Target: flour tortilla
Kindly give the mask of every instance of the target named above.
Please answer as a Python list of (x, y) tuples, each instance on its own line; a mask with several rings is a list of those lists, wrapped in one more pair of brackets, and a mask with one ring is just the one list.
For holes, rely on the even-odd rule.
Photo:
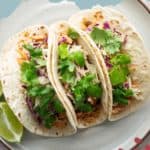
[[(99, 107), (99, 111), (95, 114), (97, 114), (95, 118), (95, 116), (93, 116), (90, 118), (86, 117), (88, 118), (82, 120), (77, 119), (76, 113), (74, 108), (71, 102), (67, 96), (64, 88), (61, 83), (59, 79), (58, 72), (58, 50), (57, 52), (58, 46), (58, 34), (60, 31), (62, 26), (64, 26), (66, 28), (73, 28), (68, 23), (64, 21), (60, 21), (52, 25), (50, 28), (49, 40), (54, 39), (54, 41), (49, 41), (50, 50), (48, 56), (48, 63), (47, 67), (51, 69), (47, 69), (50, 71), (49, 74), (53, 74), (52, 77), (53, 86), (54, 86), (58, 96), (60, 96), (68, 106), (68, 108), (72, 113), (73, 117), (77, 127), (80, 128), (85, 128), (93, 126), (101, 123), (105, 121), (107, 117), (107, 104), (108, 94), (107, 92), (105, 80), (103, 75), (101, 67), (98, 62), (97, 58), (95, 57), (92, 48), (91, 50), (91, 46), (82, 36), (82, 34), (80, 34), (80, 38), (79, 41), (80, 45), (82, 45), (87, 52), (90, 53), (93, 63), (96, 65), (101, 82), (103, 90), (103, 93), (100, 106)], [(74, 29), (76, 30), (75, 27)]]
[[(27, 28), (22, 31), (11, 38), (5, 43), (1, 56), (3, 56), (3, 62), (1, 68), (1, 78), (3, 89), (4, 94), (7, 102), (10, 107), (19, 120), (27, 130), (35, 134), (43, 136), (53, 137), (57, 137), (70, 135), (75, 133), (76, 131), (75, 123), (73, 123), (69, 120), (73, 120), (71, 114), (67, 108), (66, 105), (63, 105), (66, 111), (66, 114), (68, 118), (67, 126), (63, 128), (59, 128), (54, 126), (53, 127), (49, 129), (44, 127), (43, 125), (39, 125), (37, 121), (36, 122), (32, 116), (31, 112), (30, 112), (25, 100), (25, 92), (23, 88), (22, 89), (22, 84), (20, 80), (20, 67), (17, 62), (17, 55), (18, 55), (16, 50), (17, 48), (17, 43), (21, 38), (24, 34), (26, 32), (32, 33), (41, 32), (43, 31), (48, 33), (48, 29), (47, 26), (43, 25), (36, 25)], [(44, 29), (41, 31), (41, 27)]]
[[(105, 77), (107, 84), (109, 93), (109, 97), (108, 108), (109, 115), (108, 119), (112, 121), (114, 121), (122, 118), (137, 110), (145, 101), (148, 97), (150, 92), (150, 59), (149, 55), (145, 49), (142, 39), (138, 32), (135, 29), (128, 21), (126, 17), (116, 10), (106, 7), (97, 6), (97, 7), (90, 9), (81, 11), (74, 15), (69, 19), (70, 24), (71, 23), (77, 28), (83, 32), (84, 29), (82, 20), (85, 18), (90, 21), (93, 22), (94, 20), (94, 16), (97, 12), (101, 12), (102, 18), (103, 16), (102, 22), (114, 20), (119, 23), (113, 25), (122, 35), (123, 36), (127, 35), (127, 39), (126, 44), (123, 45), (122, 49), (131, 56), (132, 61), (131, 63), (132, 67), (134, 64), (135, 68), (134, 71), (131, 71), (131, 77), (133, 81), (138, 81), (138, 87), (136, 90), (140, 91), (139, 92), (138, 98), (131, 99), (131, 103), (126, 106), (123, 111), (115, 114), (112, 113), (113, 109), (112, 108), (113, 104), (112, 93), (112, 88), (107, 69), (99, 49), (91, 38), (87, 32), (84, 32), (87, 42), (88, 40), (94, 48), (95, 52), (95, 53), (99, 59), (99, 62), (102, 66)], [(131, 88), (133, 88), (132, 85)]]

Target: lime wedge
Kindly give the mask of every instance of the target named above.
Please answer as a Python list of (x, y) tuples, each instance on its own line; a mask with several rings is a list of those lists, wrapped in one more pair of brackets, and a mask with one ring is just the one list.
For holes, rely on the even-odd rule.
[(1, 81), (0, 83), (0, 101), (4, 101), (4, 97), (2, 88)]
[(0, 83), (0, 97), (1, 97), (3, 93), (2, 88), (1, 81)]
[(6, 102), (1, 102), (0, 105), (0, 136), (6, 140), (6, 141), (11, 142), (20, 142), (23, 134), (23, 127), (18, 120), (9, 107)]

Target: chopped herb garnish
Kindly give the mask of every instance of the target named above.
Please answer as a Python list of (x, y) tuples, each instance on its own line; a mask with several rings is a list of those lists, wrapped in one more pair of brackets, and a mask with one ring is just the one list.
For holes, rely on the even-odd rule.
[(79, 51), (75, 51), (77, 52), (72, 52), (70, 55), (70, 59), (75, 62), (75, 63), (81, 67), (83, 67), (85, 64), (84, 56), (83, 52)]
[(66, 59), (64, 60), (60, 60), (59, 67), (61, 75), (61, 78), (63, 82), (72, 83), (74, 82), (75, 76), (75, 72), (74, 74), (75, 68), (74, 62), (73, 64), (70, 60)]
[(81, 79), (77, 81), (76, 78), (76, 66), (83, 67), (85, 66), (85, 60), (83, 52), (78, 50), (79, 51), (69, 52), (69, 46), (66, 44), (60, 44), (58, 48), (59, 56), (59, 69), (60, 77), (61, 81), (65, 84), (68, 84), (68, 89), (69, 87), (71, 91), (70, 91), (74, 98), (74, 101), (75, 109), (80, 112), (90, 112), (93, 110), (93, 106), (87, 101), (88, 97), (92, 97), (94, 101), (100, 98), (102, 94), (102, 90), (101, 85), (95, 82), (95, 80), (96, 76), (93, 74), (86, 74), (85, 76), (81, 77)]
[(100, 98), (102, 94), (102, 87), (98, 84), (91, 84), (87, 89), (87, 94), (92, 97)]
[(31, 56), (32, 57), (38, 57), (42, 56), (42, 49), (40, 48), (35, 48), (31, 45), (30, 44), (27, 44), (23, 45), (24, 48), (29, 51), (29, 52)]
[[(40, 84), (39, 79), (38, 71), (44, 67), (46, 67), (46, 62), (44, 58), (42, 56), (42, 49), (38, 48), (34, 48), (34, 47), (28, 44), (22, 46), (29, 51), (30, 55), (30, 61), (23, 62), (21, 65), (21, 81), (25, 84), (27, 92), (27, 96), (29, 96), (33, 102), (34, 105), (33, 108), (36, 113), (38, 113), (39, 116), (42, 121), (43, 124), (48, 128), (49, 128), (52, 126), (56, 119), (56, 115), (65, 111), (63, 105), (61, 105), (61, 102), (55, 97), (57, 97), (55, 92), (53, 88), (50, 83), (48, 83), (44, 85)], [(60, 51), (62, 52), (62, 58), (66, 57), (65, 56), (65, 54), (63, 50), (66, 48), (63, 44)], [(70, 67), (70, 71), (74, 69)]]
[(113, 54), (120, 51), (121, 46), (121, 42), (119, 38), (115, 35), (113, 35), (113, 33), (109, 30), (100, 29), (96, 27), (94, 27), (91, 33), (91, 37), (95, 42), (97, 44), (103, 47), (105, 51), (109, 54)]
[[(92, 106), (85, 100), (89, 97), (88, 96), (92, 97), (99, 98), (101, 97), (102, 93), (101, 85), (99, 84), (95, 84), (94, 82), (95, 76), (92, 74), (87, 74), (87, 75), (81, 78), (82, 79), (78, 81), (75, 85), (75, 86), (72, 87), (72, 93), (74, 94), (75, 100), (75, 106), (77, 110), (82, 111), (84, 110), (85, 113), (85, 111), (87, 112), (91, 111)], [(81, 108), (84, 107), (86, 108)]]
[(123, 68), (122, 68), (119, 66), (114, 66), (109, 73), (110, 79), (113, 86), (116, 85), (124, 83), (126, 80), (126, 74), (124, 72)]
[(67, 58), (69, 53), (68, 52), (68, 45), (63, 43), (64, 44), (60, 44), (58, 48), (59, 54), (59, 56), (62, 60), (63, 59)]
[(111, 61), (112, 64), (119, 64), (117, 65), (130, 64), (131, 63), (131, 59), (129, 55), (125, 54), (118, 54), (112, 58)]
[(32, 61), (30, 62), (24, 62), (21, 66), (21, 78), (22, 82), (23, 82), (28, 85), (34, 85), (39, 83), (38, 78), (37, 71), (34, 63)]
[(93, 107), (88, 103), (84, 103), (80, 102), (80, 103), (77, 102), (75, 106), (77, 110), (78, 110), (82, 112), (92, 112), (93, 111)]
[(40, 97), (38, 96), (42, 97), (46, 95), (49, 97), (53, 97), (55, 93), (53, 88), (49, 85), (38, 85), (36, 86), (30, 87), (28, 88), (28, 92), (29, 96), (34, 97)]
[(63, 113), (65, 111), (64, 108), (61, 103), (58, 99), (55, 99), (53, 102), (54, 107), (56, 112), (59, 113)]
[(79, 36), (79, 35), (74, 29), (70, 28), (68, 31), (68, 35), (71, 39), (75, 40), (80, 37)]
[(127, 105), (128, 103), (128, 98), (132, 96), (133, 96), (133, 91), (130, 89), (126, 89), (122, 86), (118, 86), (114, 88), (116, 89), (113, 90), (113, 98), (114, 102), (118, 102), (116, 103), (121, 104)]

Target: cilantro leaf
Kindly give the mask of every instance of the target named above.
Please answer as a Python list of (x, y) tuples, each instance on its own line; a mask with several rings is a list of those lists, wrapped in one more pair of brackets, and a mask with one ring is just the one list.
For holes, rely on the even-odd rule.
[(56, 120), (56, 118), (53, 114), (52, 116), (48, 115), (47, 115), (44, 120), (44, 124), (47, 128), (51, 128), (53, 124)]
[(63, 59), (67, 58), (69, 54), (68, 49), (68, 45), (64, 43), (62, 45), (61, 43), (58, 47), (59, 56), (62, 60)]
[(82, 112), (92, 112), (93, 111), (93, 107), (88, 103), (77, 103), (76, 101), (76, 109)]
[(75, 63), (81, 67), (83, 67), (85, 64), (84, 56), (83, 52), (79, 51), (75, 51), (77, 52), (72, 52), (70, 55), (70, 59), (75, 62)]
[(121, 65), (126, 64), (130, 64), (131, 63), (131, 59), (129, 55), (125, 54), (118, 54), (115, 56), (110, 60), (112, 64), (117, 64)]
[[(40, 108), (44, 110), (45, 108), (46, 110), (48, 106), (48, 103), (49, 105), (52, 100), (52, 98), (47, 95), (44, 95), (44, 96), (40, 98), (40, 105), (39, 103)], [(48, 111), (49, 110), (47, 110), (47, 111)]]
[(108, 32), (102, 29), (100, 29), (96, 27), (94, 27), (91, 33), (91, 37), (95, 42), (96, 44), (100, 44), (104, 45), (105, 44), (107, 39), (110, 37), (107, 35), (111, 33), (109, 32)]
[(126, 81), (126, 75), (125, 71), (127, 70), (125, 70), (119, 66), (115, 66), (110, 70), (109, 75), (110, 79), (113, 86), (116, 85), (121, 84)]
[(58, 113), (62, 113), (66, 111), (65, 110), (63, 106), (59, 100), (58, 99), (54, 99), (53, 102), (54, 107), (56, 112)]
[(35, 109), (36, 113), (37, 111), (40, 117), (41, 119), (42, 117), (43, 124), (46, 126), (44, 127), (51, 128), (53, 124), (56, 120), (56, 118), (54, 114), (48, 110), (48, 107), (45, 107), (44, 109), (39, 106), (38, 105)]
[(102, 87), (98, 84), (91, 84), (87, 89), (87, 93), (88, 95), (93, 97), (100, 98), (102, 94)]
[(45, 67), (46, 67), (46, 61), (44, 59), (40, 58), (36, 58), (36, 60), (35, 60), (37, 64), (36, 67), (36, 68)]
[(82, 78), (78, 83), (79, 85), (85, 89), (87, 89), (95, 78), (95, 75), (93, 74), (88, 74)]
[(61, 77), (62, 81), (70, 84), (73, 84), (75, 80), (75, 76), (74, 72), (70, 72), (66, 70), (65, 73), (64, 71), (62, 75), (61, 73)]
[(125, 90), (123, 95), (126, 97), (134, 96), (133, 95), (133, 91), (131, 89), (127, 89)]
[(77, 85), (73, 87), (72, 90), (73, 93), (75, 97), (75, 101), (78, 102), (83, 102), (85, 99), (85, 92), (84, 88), (81, 87), (83, 86)]
[(74, 62), (73, 64), (70, 60), (66, 59), (64, 60), (60, 60), (59, 62), (59, 66), (58, 66), (61, 72), (65, 72), (67, 69), (71, 72), (73, 72), (75, 68)]
[(33, 97), (37, 97), (41, 96), (41, 97), (45, 95), (48, 95), (48, 97), (53, 97), (55, 93), (53, 88), (49, 85), (45, 86), (41, 85), (35, 85), (37, 86), (30, 87), (28, 88), (28, 92), (29, 96)]
[(68, 35), (71, 39), (76, 40), (78, 37), (79, 39), (79, 35), (74, 29), (70, 28), (69, 28), (68, 33)]
[(26, 83), (27, 85), (38, 84), (39, 83), (38, 78), (37, 71), (35, 66), (33, 62), (24, 62), (21, 66), (21, 78), (22, 82)]
[(119, 38), (117, 36), (113, 35), (114, 34), (110, 31), (102, 29), (100, 29), (96, 27), (94, 27), (90, 35), (91, 37), (95, 42), (95, 43), (99, 45), (100, 44), (108, 54), (113, 54), (119, 51), (120, 51), (121, 46), (121, 42)]
[(23, 45), (24, 48), (29, 51), (29, 52), (32, 58), (33, 57), (37, 57), (42, 56), (42, 49), (40, 48), (35, 48), (31, 45), (30, 44), (27, 44)]
[(63, 59), (65, 60), (60, 60), (59, 63), (59, 69), (61, 76), (62, 81), (68, 83), (73, 83), (75, 79), (75, 74), (74, 70), (75, 72), (75, 67), (74, 62), (73, 64), (70, 60), (66, 59)]
[(92, 105), (85, 100), (89, 97), (89, 96), (99, 98), (101, 97), (102, 91), (101, 85), (97, 84), (94, 83), (95, 75), (91, 74), (87, 74), (87, 75), (81, 78), (72, 88), (73, 89), (71, 89), (75, 99), (74, 104), (75, 102), (75, 106), (77, 110), (85, 112), (89, 112), (93, 110)]
[(130, 89), (126, 89), (122, 86), (118, 86), (114, 88), (116, 89), (113, 90), (113, 101), (118, 103), (121, 104), (127, 105), (128, 103), (128, 98), (132, 96), (133, 96), (133, 91)]

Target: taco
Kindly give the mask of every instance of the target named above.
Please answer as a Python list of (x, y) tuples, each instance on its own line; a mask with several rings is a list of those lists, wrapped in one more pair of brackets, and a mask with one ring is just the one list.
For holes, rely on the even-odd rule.
[(70, 135), (76, 132), (75, 124), (70, 112), (64, 102), (60, 99), (58, 97), (48, 77), (46, 63), (47, 58), (48, 42), (48, 31), (47, 26), (43, 25), (36, 25), (25, 29), (7, 41), (2, 51), (3, 60), (1, 70), (1, 77), (4, 94), (7, 102), (10, 107), (19, 120), (24, 126), (28, 130), (33, 133), (44, 136), (57, 137), (61, 136)]
[(105, 80), (100, 66), (97, 59), (94, 55), (93, 51), (89, 43), (88, 43), (83, 39), (82, 34), (78, 33), (75, 28), (72, 28), (66, 21), (61, 21), (54, 24), (50, 27), (49, 42), (50, 50), (48, 56), (48, 63), (49, 77), (52, 74), (53, 85), (58, 94), (64, 101), (72, 113), (76, 121), (75, 121), (78, 128), (85, 128), (93, 126), (101, 123), (105, 121), (107, 117), (107, 101), (108, 97)]
[(150, 83), (150, 77), (149, 73), (150, 67), (150, 62), (148, 56), (149, 55), (145, 49), (142, 40), (140, 36), (134, 28), (123, 15), (119, 12), (111, 8), (103, 7), (98, 6), (92, 9), (81, 11), (70, 18), (69, 22), (73, 24), (77, 28), (84, 34), (86, 39), (94, 48), (95, 54), (99, 60), (104, 72), (109, 92), (109, 100), (108, 104), (109, 120), (113, 121), (121, 118), (138, 109), (141, 105), (146, 100), (149, 95)]

